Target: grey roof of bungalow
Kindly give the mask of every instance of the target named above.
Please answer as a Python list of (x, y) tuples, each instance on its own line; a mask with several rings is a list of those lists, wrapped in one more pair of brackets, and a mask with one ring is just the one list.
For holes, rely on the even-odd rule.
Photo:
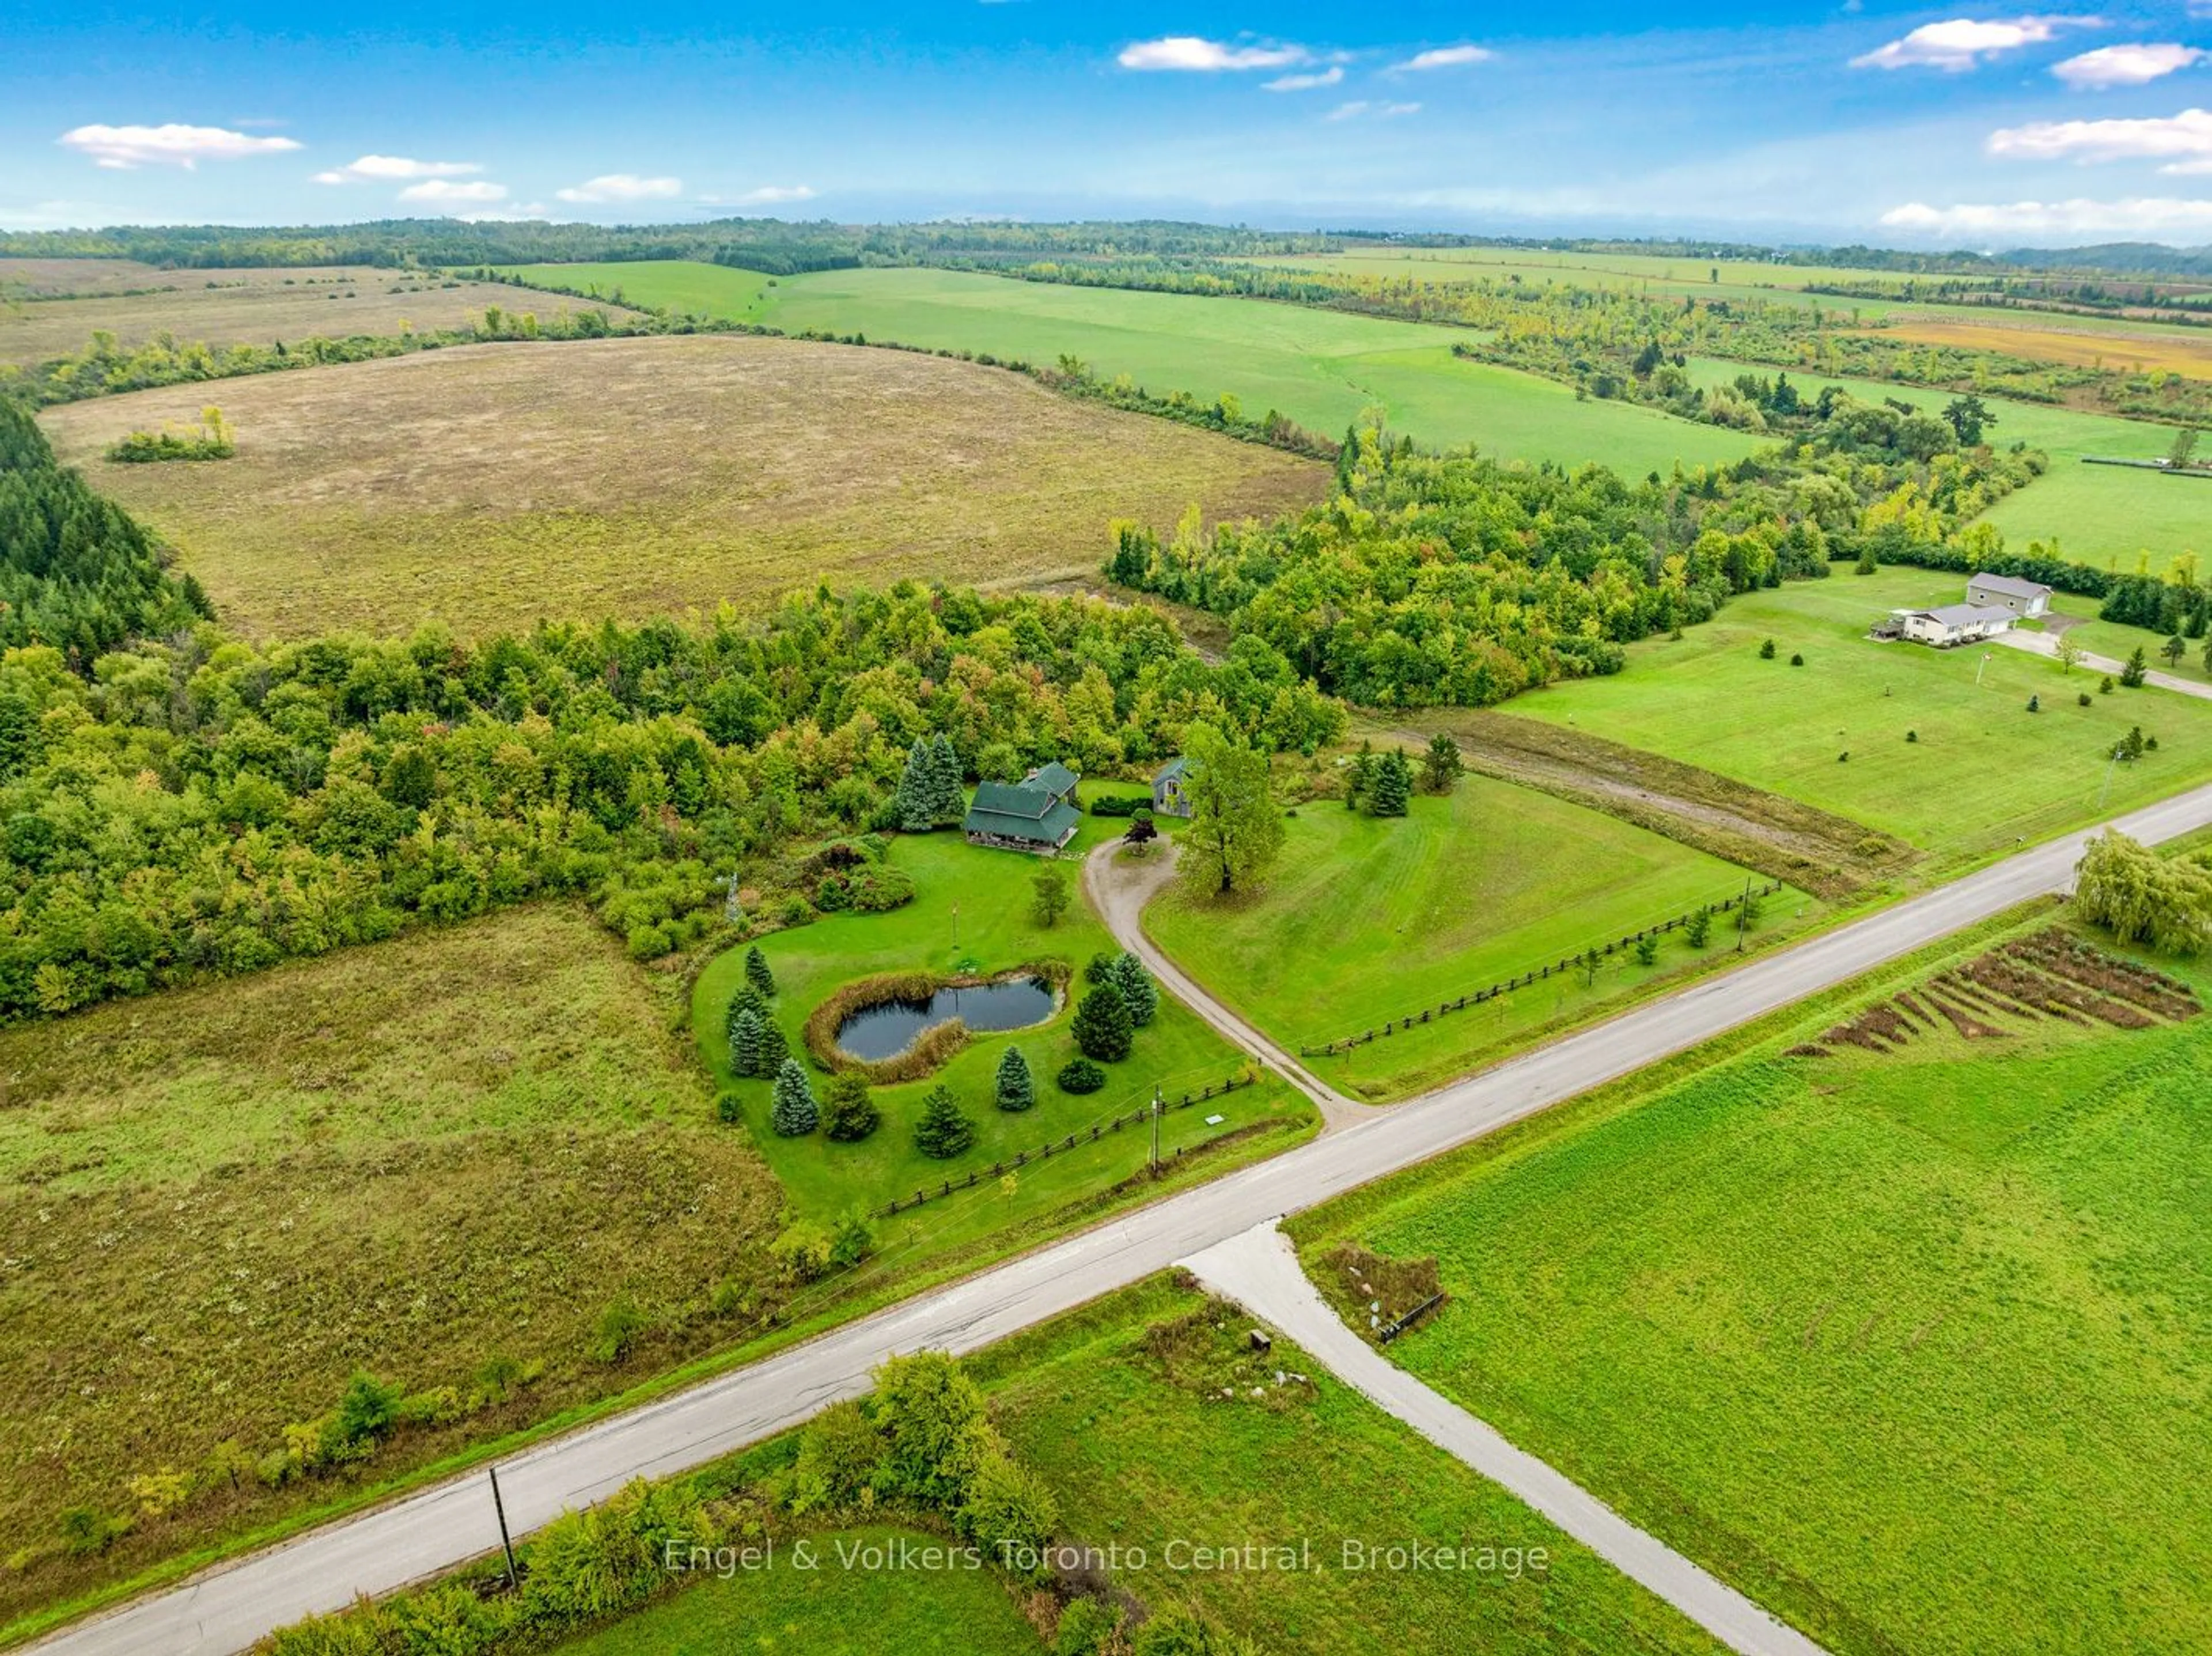
[(2052, 589), (2047, 585), (2021, 578), (1989, 573), (1978, 573), (1970, 579), (1970, 587), (1977, 587), (2030, 599), (2051, 594)]

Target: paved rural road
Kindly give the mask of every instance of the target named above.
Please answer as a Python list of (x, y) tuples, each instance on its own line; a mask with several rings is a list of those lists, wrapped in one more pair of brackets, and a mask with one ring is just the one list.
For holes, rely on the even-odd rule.
[[(1913, 900), (1716, 976), (1272, 1159), (1185, 1192), (981, 1273), (835, 1329), (750, 1366), (529, 1450), (500, 1466), (508, 1516), (519, 1532), (611, 1495), (635, 1477), (672, 1474), (797, 1424), (834, 1401), (862, 1393), (883, 1357), (921, 1349), (971, 1351), (1155, 1272), (1279, 1215), (1306, 1207), (1474, 1138), (1850, 978), (1962, 927), (2068, 884), (2086, 835), (2077, 834), (2019, 855)], [(271, 1629), (404, 1584), (493, 1549), (497, 1540), (485, 1478), (462, 1476), (61, 1631), (34, 1648), (75, 1656), (228, 1656)], [(2118, 826), (2151, 843), (2212, 825), (2212, 786), (2131, 814)]]
[(1181, 1262), (1206, 1284), (1297, 1342), (1338, 1379), (1506, 1490), (1743, 1656), (1824, 1656), (1821, 1647), (1632, 1524), (1543, 1461), (1517, 1448), (1492, 1428), (1384, 1357), (1337, 1316), (1308, 1278), (1287, 1240), (1271, 1221)]
[[(2057, 660), (2059, 649), (2059, 635), (2049, 633), (2028, 634), (2009, 631), (1998, 634), (1993, 642), (2023, 652)], [(2154, 670), (2147, 671), (2146, 682), (2150, 686), (2201, 699), (2212, 700), (2212, 686)], [(2084, 652), (2077, 658), (2077, 663), (2086, 672), (2118, 676), (2124, 670), (2124, 664), (2111, 658)]]

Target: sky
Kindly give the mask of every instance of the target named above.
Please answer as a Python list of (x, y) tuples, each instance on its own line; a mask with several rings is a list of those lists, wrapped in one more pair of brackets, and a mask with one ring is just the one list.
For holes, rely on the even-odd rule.
[(861, 221), (1164, 216), (1289, 227), (1387, 227), (1537, 234), (1732, 235), (1749, 240), (1994, 248), (2136, 240), (2212, 246), (2212, 0), (2051, 11), (1711, 0), (1670, 28), (1617, 0), (1553, 0), (1545, 6), (1079, 3), (1052, 0), (639, 10), (548, 0), (518, 9), (392, 0), (374, 9), (180, 0), (159, 10), (116, 0), (0, 0), (0, 230), (169, 222), (306, 223), (443, 215), (647, 223), (752, 215)]

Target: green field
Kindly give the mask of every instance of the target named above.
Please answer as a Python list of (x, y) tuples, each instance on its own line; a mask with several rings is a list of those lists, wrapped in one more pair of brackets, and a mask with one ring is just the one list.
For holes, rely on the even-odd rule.
[(780, 278), (683, 262), (517, 267), (519, 279), (623, 294), (632, 302), (764, 323), (790, 331), (817, 331), (929, 348), (984, 352), (1048, 366), (1071, 354), (1106, 379), (1126, 373), (1155, 395), (1184, 390), (1205, 401), (1233, 391), (1251, 416), (1273, 409), (1322, 435), (1335, 436), (1370, 405), (1384, 408), (1393, 426), (1436, 446), (1470, 443), (1498, 456), (1572, 464), (1595, 460), (1631, 473), (1741, 458), (1757, 446), (1743, 435), (1620, 403), (1577, 401), (1571, 388), (1532, 376), (1452, 357), (1451, 344), (1474, 337), (1466, 331), (1255, 301), (1073, 287), (926, 269), (837, 270)]
[[(1745, 871), (1722, 860), (1580, 805), (1487, 777), (1467, 776), (1446, 798), (1417, 796), (1406, 819), (1376, 819), (1323, 800), (1302, 807), (1289, 828), (1285, 853), (1259, 894), (1231, 907), (1193, 899), (1172, 886), (1146, 910), (1146, 930), (1193, 976), (1289, 1051), (1352, 1034), (1731, 896), (1743, 888)], [(1626, 952), (1605, 961), (1593, 986), (1572, 972), (1342, 1054), (1308, 1060), (1316, 1073), (1356, 1096), (1393, 1098), (1466, 1072), (1481, 1057), (1548, 1022), (1579, 1016), (1704, 958), (1676, 936), (1665, 942), (1655, 968), (1639, 968)], [(1769, 932), (1805, 910), (1808, 901), (1791, 892), (1767, 899), (1760, 930)], [(1713, 952), (1730, 948), (1734, 936), (1717, 927)]]
[[(2082, 464), (2084, 455), (2153, 459), (2166, 454), (2176, 434), (2171, 427), (2070, 409), (1990, 397), (1986, 403), (1997, 416), (1987, 436), (1996, 445), (2023, 442), (2049, 453), (2052, 464), (2046, 475), (2005, 498), (1984, 515), (2015, 551), (2039, 541), (2058, 555), (2107, 570), (2161, 569), (2176, 555), (2193, 551), (2212, 555), (2212, 483), (2163, 476), (2142, 470)], [(1806, 371), (1791, 375), (1808, 396), (1826, 384), (1840, 385), (1861, 400), (1877, 403), (1891, 397), (1933, 411), (1950, 401), (1954, 394)], [(1698, 357), (1691, 362), (1692, 378), (1700, 386), (1724, 384), (1746, 373), (1771, 377), (1769, 367)]]
[[(714, 1125), (711, 1093), (644, 973), (587, 913), (548, 904), (142, 1000), (119, 1002), (0, 1033), (0, 1531), (28, 1562), (0, 1572), (0, 1617), (58, 1600), (225, 1534), (276, 1520), (632, 1383), (636, 1372), (589, 1356), (600, 1316), (628, 1295), (646, 1318), (633, 1362), (666, 1366), (743, 1331), (744, 1323), (698, 1314), (718, 1279), (758, 1286), (762, 1310), (775, 1294), (760, 1256), (775, 1226), (781, 1194), (744, 1134)], [(416, 1392), (447, 1385), (465, 1394), (493, 1357), (541, 1366), (541, 1378), (491, 1407), (403, 1435), (362, 1465), (268, 1489), (250, 1470), (296, 1423), (325, 1413), (359, 1367)], [(219, 1470), (169, 1516), (144, 1516), (103, 1552), (61, 1556), (62, 1515), (76, 1507), (108, 1519), (137, 1512), (129, 1481), (167, 1471), (198, 1474), (228, 1440), (251, 1457), (236, 1486)]]
[(2212, 1379), (2212, 1031), (2202, 1018), (2128, 1031), (1991, 1014), (2002, 1034), (1966, 1041), (1942, 1025), (1881, 1052), (1832, 1043), (1820, 1057), (1786, 1053), (1900, 989), (1922, 996), (1938, 971), (1974, 958), (1995, 939), (1987, 931), (1737, 1039), (1296, 1222), (1310, 1257), (1351, 1235), (1396, 1257), (1437, 1256), (1452, 1304), (1392, 1353), (1397, 1361), (1838, 1653), (2201, 1650), (2212, 1641), (2212, 1603), (2203, 1573), (2212, 1525), (2199, 1495), (2212, 1468), (2204, 1411)]
[(915, 1568), (874, 1573), (864, 1567), (871, 1548), (894, 1546), (902, 1538), (918, 1549), (945, 1547), (945, 1537), (876, 1526), (806, 1537), (814, 1564), (795, 1566), (787, 1548), (773, 1563), (685, 1587), (619, 1621), (552, 1647), (562, 1656), (732, 1656), (733, 1653), (793, 1653), (794, 1656), (876, 1656), (895, 1651), (912, 1656), (1038, 1656), (1043, 1646), (999, 1578), (986, 1570)]
[[(1498, 1488), (1379, 1411), (1279, 1340), (1266, 1363), (1315, 1377), (1316, 1390), (1267, 1385), (1270, 1397), (1221, 1398), (1218, 1386), (1242, 1352), (1247, 1320), (1231, 1312), (1158, 1356), (1146, 1349), (1146, 1326), (1204, 1313), (1204, 1297), (1157, 1278), (980, 1355), (969, 1365), (990, 1392), (993, 1414), (1023, 1461), (1038, 1469), (1059, 1500), (1064, 1541), (1144, 1550), (1146, 1562), (1110, 1574), (1153, 1610), (1185, 1601), (1273, 1655), (1389, 1650), (1413, 1656), (1583, 1651), (1610, 1655), (1718, 1648), (1699, 1631)], [(1544, 1572), (1350, 1571), (1339, 1568), (1344, 1541), (1399, 1543), (1417, 1539), (1456, 1546), (1548, 1550)], [(1310, 1545), (1312, 1569), (1233, 1568), (1169, 1553), (1176, 1541), (1229, 1548)]]
[[(1158, 1085), (1172, 1099), (1242, 1072), (1243, 1057), (1181, 1005), (1164, 996), (1154, 1023), (1139, 1031), (1133, 1057), (1109, 1068), (1106, 1089), (1081, 1097), (1060, 1092), (1052, 1078), (1076, 1054), (1067, 1004), (1046, 1025), (1008, 1034), (981, 1034), (932, 1078), (873, 1089), (884, 1121), (874, 1136), (856, 1143), (778, 1137), (769, 1129), (767, 1083), (731, 1083), (744, 1101), (744, 1117), (798, 1211), (823, 1222), (983, 1170), (978, 1185), (884, 1223), (883, 1266), (898, 1266), (1103, 1189), (1142, 1170), (1150, 1147), (1147, 1130), (1133, 1125), (1020, 1169), (1008, 1188), (988, 1173), (992, 1164), (1140, 1107)], [(1053, 930), (1039, 929), (1030, 914), (1030, 878), (1040, 864), (1020, 853), (970, 846), (951, 832), (896, 839), (890, 859), (912, 875), (919, 889), (915, 901), (885, 914), (835, 914), (761, 940), (779, 985), (775, 1009), (795, 1054), (807, 1013), (842, 984), (874, 973), (949, 969), (963, 961), (986, 974), (1053, 957), (1076, 968), (1115, 945), (1079, 899)], [(1273, 1077), (1200, 1107), (1170, 1111), (1162, 1126), (1164, 1154), (1262, 1123), (1303, 1128), (1315, 1119), (1304, 1099)], [(717, 958), (700, 977), (693, 996), (693, 1026), (702, 1059), (718, 1077), (728, 1078), (725, 1010), (743, 977), (741, 948)], [(975, 1147), (950, 1162), (924, 1157), (911, 1142), (923, 1096), (939, 1082), (951, 1087), (978, 1129)], [(1024, 1113), (1001, 1113), (992, 1101), (995, 1069), (1007, 1045), (1020, 1046), (1037, 1082), (1038, 1105)], [(1123, 826), (1087, 816), (1078, 851)], [(1062, 864), (1074, 887), (1079, 871), (1072, 860)]]
[[(1868, 578), (1844, 573), (1744, 595), (1678, 642), (1657, 638), (1630, 646), (1626, 670), (1609, 677), (1566, 682), (1516, 699), (1510, 714), (1565, 723), (1596, 736), (1692, 763), (1885, 830), (1936, 854), (1930, 875), (2148, 803), (2212, 776), (2212, 705), (2155, 689), (2098, 695), (2096, 678), (2005, 648), (1945, 650), (1868, 640), (1867, 626), (1892, 608), (1964, 600), (1964, 578), (1897, 568)], [(2113, 744), (2135, 725), (2161, 741), (2159, 751), (2132, 765), (2109, 766)], [(1774, 638), (1777, 658), (1759, 659), (1760, 641)]]

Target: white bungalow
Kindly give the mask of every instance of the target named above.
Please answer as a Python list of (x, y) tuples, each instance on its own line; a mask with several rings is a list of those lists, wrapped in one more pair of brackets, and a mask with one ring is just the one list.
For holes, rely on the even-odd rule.
[(2002, 608), (1972, 604), (1957, 604), (1927, 610), (1893, 611), (1892, 622), (1899, 637), (1938, 647), (1948, 647), (1989, 639), (2009, 630), (2018, 618), (2014, 612)]

